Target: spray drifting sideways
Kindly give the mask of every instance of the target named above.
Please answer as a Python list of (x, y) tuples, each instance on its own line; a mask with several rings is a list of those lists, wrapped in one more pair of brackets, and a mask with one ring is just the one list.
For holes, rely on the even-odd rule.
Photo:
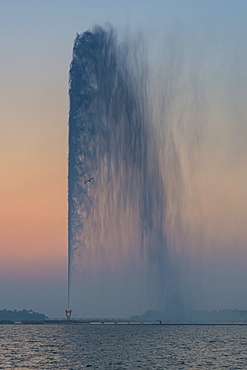
[[(148, 57), (145, 51), (143, 40), (132, 38), (119, 41), (115, 30), (111, 27), (105, 28), (97, 27), (76, 37), (70, 71), (69, 156), (68, 193), (68, 307), (70, 307), (71, 288), (77, 286), (77, 295), (82, 295), (85, 309), (89, 309), (90, 304), (104, 307), (106, 313), (110, 305), (119, 314), (119, 308), (125, 301), (133, 312), (139, 311), (149, 307), (170, 310), (181, 310), (183, 306), (178, 277), (178, 270), (174, 261), (174, 230), (178, 231), (180, 224), (180, 209), (182, 184), (181, 165), (173, 128), (168, 124), (174, 92), (173, 83), (167, 79), (164, 87), (161, 81), (159, 89), (149, 66)], [(165, 72), (171, 77), (172, 65)]]

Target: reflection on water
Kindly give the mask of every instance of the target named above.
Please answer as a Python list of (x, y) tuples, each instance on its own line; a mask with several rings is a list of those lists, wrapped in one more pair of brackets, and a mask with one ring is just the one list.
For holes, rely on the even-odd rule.
[(246, 369), (247, 359), (246, 347), (247, 343), (247, 326), (243, 325), (224, 325), (216, 326), (204, 325), (177, 326), (143, 325), (46, 325), (41, 326), (35, 325), (21, 325), (15, 326), (1, 325), (0, 338), (0, 369), (59, 369), (70, 370), (91, 368), (96, 369), (197, 369)]

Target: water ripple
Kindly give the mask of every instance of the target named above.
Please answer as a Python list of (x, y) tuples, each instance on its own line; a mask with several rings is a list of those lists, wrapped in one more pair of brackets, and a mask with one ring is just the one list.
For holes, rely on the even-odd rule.
[(0, 369), (56, 369), (65, 370), (88, 369), (111, 369), (115, 370), (130, 369), (216, 369), (246, 369), (247, 355), (245, 350), (247, 343), (246, 337), (247, 331), (247, 326), (215, 326), (197, 325), (183, 326), (117, 325), (71, 325), (67, 326), (51, 325), (38, 326), (32, 325), (15, 326), (1, 325), (0, 350)]

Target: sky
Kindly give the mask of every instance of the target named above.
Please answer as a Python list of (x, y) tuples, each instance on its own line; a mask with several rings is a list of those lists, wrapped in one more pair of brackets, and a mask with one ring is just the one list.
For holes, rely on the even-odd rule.
[[(247, 95), (246, 85), (247, 79), (245, 69), (247, 57), (246, 42), (246, 31), (247, 3), (243, 0), (219, 0), (211, 1), (133, 0), (129, 1), (97, 0), (0, 0), (0, 169), (1, 173), (0, 188), (1, 199), (0, 218), (0, 281), (1, 309), (30, 309), (44, 313), (51, 317), (63, 317), (67, 302), (67, 149), (69, 103), (68, 96), (68, 73), (72, 55), (73, 42), (77, 33), (81, 33), (97, 24), (111, 23), (122, 32), (127, 29), (141, 30), (153, 44), (158, 42), (157, 34), (168, 35), (186, 35), (183, 40), (183, 48), (191, 51), (196, 44), (198, 52), (193, 54), (199, 60), (194, 62), (200, 65), (202, 75), (207, 76), (207, 93), (210, 97), (209, 124), (202, 147), (203, 172), (198, 171), (195, 181), (198, 191), (197, 196), (202, 199), (201, 220), (208, 219), (209, 236), (203, 252), (192, 243), (189, 248), (194, 252), (194, 272), (207, 276), (193, 289), (210, 291), (212, 304), (205, 308), (234, 308), (247, 309), (246, 287), (247, 239), (246, 231), (247, 209), (245, 194), (247, 182), (245, 173), (246, 167), (246, 112), (244, 108)], [(224, 168), (221, 173), (222, 188), (218, 186), (218, 177), (213, 175), (219, 172), (219, 167)], [(191, 211), (187, 217), (193, 221), (196, 217)], [(205, 172), (210, 182), (204, 185)], [(218, 289), (210, 289), (216, 280)], [(216, 250), (212, 245), (216, 242), (220, 247)], [(216, 201), (209, 205), (209, 196)], [(218, 65), (211, 74), (216, 59)], [(230, 124), (224, 124), (228, 118)]]

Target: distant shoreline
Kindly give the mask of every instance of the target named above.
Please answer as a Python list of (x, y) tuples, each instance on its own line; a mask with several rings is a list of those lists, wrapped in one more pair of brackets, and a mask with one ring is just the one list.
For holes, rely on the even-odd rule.
[(38, 325), (47, 324), (63, 324), (67, 325), (86, 324), (103, 324), (107, 325), (111, 324), (132, 325), (247, 325), (247, 310), (228, 310), (226, 309), (222, 310), (202, 311), (198, 310), (190, 311), (162, 311), (150, 310), (139, 316), (135, 315), (128, 318), (113, 317), (89, 317), (85, 318), (81, 317), (73, 317), (69, 319), (63, 318), (50, 318), (41, 313), (23, 309), (22, 311), (3, 309), (5, 310), (0, 310), (0, 324), (34, 324)]
[(70, 320), (44, 320), (46, 321), (38, 320), (24, 320), (20, 322), (16, 322), (8, 320), (0, 320), (0, 325), (37, 325), (41, 326), (46, 325), (86, 325), (109, 326), (114, 326), (118, 325), (123, 326), (123, 325), (128, 326), (246, 326), (247, 322), (242, 323), (238, 322), (206, 323), (166, 323), (146, 322), (142, 322), (120, 321), (92, 321)]

